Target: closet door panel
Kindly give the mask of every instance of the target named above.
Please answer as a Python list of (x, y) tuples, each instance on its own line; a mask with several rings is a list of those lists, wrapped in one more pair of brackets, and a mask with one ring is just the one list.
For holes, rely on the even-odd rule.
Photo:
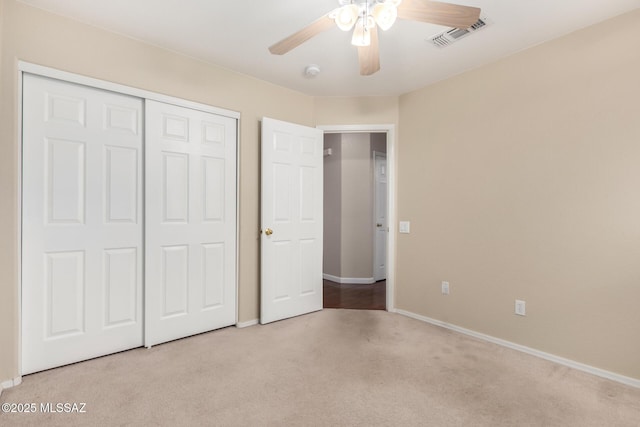
[(234, 119), (154, 101), (146, 101), (146, 214), (145, 345), (148, 346), (234, 324), (236, 320), (236, 129), (237, 123)]
[(23, 91), (22, 286), (22, 373), (26, 374), (139, 346), (143, 343), (142, 281), (142, 125), (142, 99), (47, 78), (25, 74)]

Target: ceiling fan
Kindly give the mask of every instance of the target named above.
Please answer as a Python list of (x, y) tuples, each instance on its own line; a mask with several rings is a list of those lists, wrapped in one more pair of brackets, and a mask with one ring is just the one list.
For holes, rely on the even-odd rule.
[(272, 54), (283, 55), (320, 33), (336, 25), (343, 31), (349, 31), (353, 28), (352, 44), (357, 46), (360, 70), (360, 75), (370, 75), (375, 73), (380, 69), (378, 45), (378, 27), (384, 31), (389, 30), (397, 18), (465, 29), (473, 25), (478, 21), (480, 14), (479, 8), (446, 3), (428, 0), (339, 0), (339, 7), (324, 15), (309, 25), (271, 46), (269, 50)]

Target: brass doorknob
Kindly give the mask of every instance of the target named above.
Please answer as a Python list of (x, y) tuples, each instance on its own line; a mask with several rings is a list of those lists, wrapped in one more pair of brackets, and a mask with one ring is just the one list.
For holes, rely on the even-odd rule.
[(273, 230), (269, 228), (266, 228), (265, 233), (268, 237), (269, 236), (273, 234)]

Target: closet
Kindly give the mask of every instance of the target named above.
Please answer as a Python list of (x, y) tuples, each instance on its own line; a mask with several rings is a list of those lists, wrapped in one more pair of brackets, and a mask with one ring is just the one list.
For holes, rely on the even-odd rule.
[(23, 73), (22, 122), (22, 374), (26, 374), (141, 346), (149, 346), (236, 323), (236, 172), (237, 118), (197, 108), (190, 103), (160, 101), (31, 74)]

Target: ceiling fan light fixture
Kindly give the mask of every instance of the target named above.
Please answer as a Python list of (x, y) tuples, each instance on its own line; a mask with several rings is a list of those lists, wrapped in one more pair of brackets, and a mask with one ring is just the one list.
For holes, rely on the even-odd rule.
[(368, 46), (371, 44), (370, 25), (369, 19), (360, 16), (357, 21), (354, 29), (351, 43), (355, 46), (362, 47)]
[[(352, 30), (352, 44), (358, 47), (357, 52), (361, 75), (368, 76), (373, 74), (380, 70), (379, 51), (379, 37), (378, 26), (382, 30), (388, 30), (394, 23), (396, 18), (451, 27), (456, 31), (469, 31), (470, 26), (478, 25), (481, 9), (477, 7), (466, 6), (448, 3), (438, 0), (399, 0), (337, 0), (339, 6), (292, 34), (269, 47), (269, 51), (275, 55), (283, 55), (299, 46), (310, 39), (336, 25), (342, 30), (347, 31)], [(311, 69), (308, 74), (318, 72)]]
[(380, 28), (385, 31), (391, 28), (391, 26), (395, 23), (397, 16), (397, 8), (395, 4), (391, 1), (384, 1), (386, 2), (374, 4), (373, 13), (373, 17), (375, 21)]
[(338, 27), (343, 31), (349, 31), (353, 27), (356, 22), (358, 18), (359, 12), (358, 6), (354, 4), (347, 4), (337, 9), (335, 15), (335, 22)]

